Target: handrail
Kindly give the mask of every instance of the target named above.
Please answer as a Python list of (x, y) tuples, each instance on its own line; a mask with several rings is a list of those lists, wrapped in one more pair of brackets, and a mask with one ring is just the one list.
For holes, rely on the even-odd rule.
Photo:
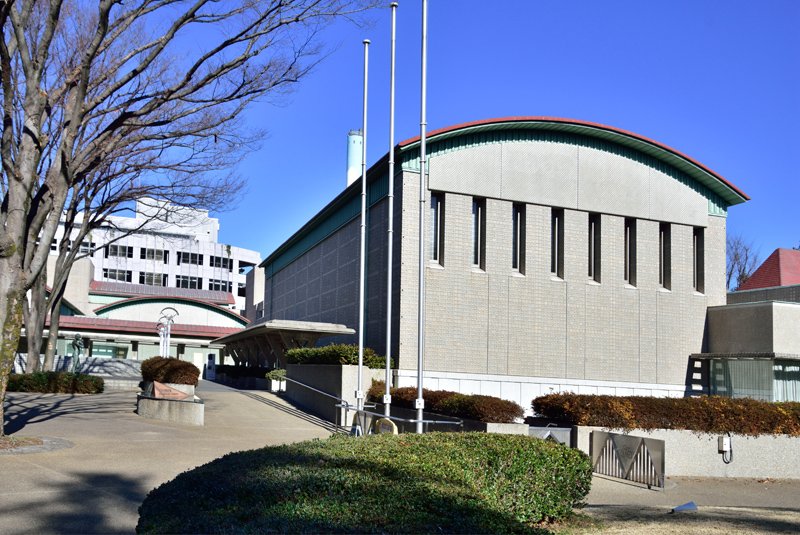
[(459, 419), (452, 420), (428, 420), (408, 419), (395, 416), (387, 416), (383, 414), (356, 408), (346, 400), (308, 385), (299, 381), (285, 377), (284, 380), (290, 381), (301, 386), (330, 398), (340, 401), (335, 407), (343, 408), (347, 411), (353, 411), (357, 413), (362, 413), (407, 423), (443, 424), (444, 425), (463, 425), (463, 420)]
[(459, 419), (451, 420), (426, 420), (408, 419), (395, 416), (388, 416), (384, 414), (353, 408), (345, 400), (344, 404), (337, 404), (336, 407), (340, 407), (346, 410), (351, 410), (358, 413), (370, 414), (371, 415), (407, 423), (416, 423), (418, 422), (430, 424), (461, 425), (463, 425), (463, 420)]

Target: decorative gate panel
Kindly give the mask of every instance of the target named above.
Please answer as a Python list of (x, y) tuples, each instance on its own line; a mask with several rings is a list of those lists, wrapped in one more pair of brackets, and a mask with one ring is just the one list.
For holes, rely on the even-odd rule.
[(591, 456), (594, 472), (599, 474), (640, 483), (652, 487), (664, 488), (665, 470), (665, 443), (661, 440), (597, 431), (592, 431), (591, 436)]

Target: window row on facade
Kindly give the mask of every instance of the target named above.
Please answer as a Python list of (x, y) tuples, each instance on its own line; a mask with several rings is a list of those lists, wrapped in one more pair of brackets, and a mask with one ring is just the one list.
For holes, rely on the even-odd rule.
[[(121, 258), (134, 258), (134, 246), (111, 244), (104, 247), (104, 258), (111, 258), (116, 257)], [(143, 248), (139, 248), (139, 259), (146, 260), (160, 261), (165, 264), (169, 264), (169, 251), (163, 249)], [(194, 265), (204, 265), (204, 254), (179, 251), (176, 254), (176, 261), (177, 265), (185, 264)], [(232, 258), (209, 255), (209, 266), (219, 268), (226, 269), (232, 271), (234, 262)]]
[[(486, 269), (487, 211), (485, 197), (472, 197), (471, 214), (471, 265), (481, 271)], [(589, 213), (586, 234), (587, 255), (586, 262), (587, 280), (602, 283), (602, 261), (611, 254), (607, 251), (604, 256), (601, 231), (603, 220), (601, 213)], [(511, 252), (511, 269), (523, 276), (526, 272), (526, 205), (522, 203), (512, 203), (510, 213), (512, 220), (511, 235), (507, 237)], [(445, 260), (445, 193), (432, 191), (430, 204), (431, 218), (431, 246), (430, 259), (444, 267)], [(559, 278), (564, 278), (564, 208), (551, 208), (550, 227), (550, 273)], [(624, 218), (623, 250), (619, 251), (623, 259), (622, 279), (630, 286), (637, 287), (637, 218)], [(663, 289), (672, 289), (672, 224), (663, 222), (659, 224), (658, 241), (658, 282)], [(699, 292), (704, 293), (704, 227), (693, 227), (692, 242), (692, 262), (693, 288)], [(492, 240), (499, 239), (493, 235)]]
[[(138, 272), (138, 283), (143, 285), (168, 287), (168, 275), (162, 273)], [(129, 270), (104, 268), (102, 273), (105, 280), (133, 283), (133, 272)], [(203, 289), (203, 278), (194, 276), (176, 275), (175, 278), (174, 287), (201, 290)], [(206, 289), (213, 291), (221, 291), (231, 293), (233, 283), (230, 281), (215, 279), (208, 279)], [(239, 295), (243, 295), (245, 284), (240, 282), (238, 286)]]

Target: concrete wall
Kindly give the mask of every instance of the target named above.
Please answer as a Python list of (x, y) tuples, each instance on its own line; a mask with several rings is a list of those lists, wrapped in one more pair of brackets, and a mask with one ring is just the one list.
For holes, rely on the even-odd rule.
[[(357, 389), (357, 366), (348, 365), (344, 366), (303, 364), (287, 364), (287, 377), (333, 396), (334, 398), (313, 391), (290, 380), (286, 380), (286, 397), (294, 403), (306, 409), (320, 417), (338, 425), (347, 426), (351, 425), (355, 412), (335, 407), (339, 402), (336, 398), (344, 399), (352, 406), (356, 405), (355, 393)], [(382, 380), (385, 374), (384, 370), (373, 370), (363, 367), (362, 387), (365, 394), (371, 385), (373, 379)]]
[(491, 143), (434, 155), (430, 159), (430, 189), (478, 196), (554, 206), (705, 227), (709, 203), (682, 177), (661, 164), (657, 165), (631, 150), (587, 138), (567, 137), (559, 140), (546, 135), (540, 140)]
[[(629, 433), (634, 436), (657, 439), (665, 441), (665, 476), (670, 477), (674, 476), (697, 477), (732, 477), (794, 479), (800, 479), (800, 465), (795, 462), (797, 449), (800, 445), (800, 437), (793, 437), (785, 435), (767, 435), (752, 437), (734, 434), (732, 437), (733, 459), (730, 464), (725, 464), (718, 450), (718, 435), (679, 430), (661, 430), (652, 431), (634, 430)], [(609, 431), (598, 427), (589, 427), (579, 426), (577, 447), (589, 455), (590, 448), (590, 434), (592, 430)], [(626, 433), (622, 430), (611, 430), (613, 432)]]
[[(264, 306), (266, 319), (281, 319), (336, 323), (358, 330), (360, 230), (360, 217), (350, 221), (265, 281)], [(365, 344), (383, 356), (386, 352), (386, 317), (388, 200), (385, 198), (369, 208), (367, 226), (367, 288)], [(402, 219), (401, 200), (395, 200), (395, 243), (393, 253), (395, 275), (393, 279), (395, 311), (399, 310), (400, 279), (398, 275), (400, 262), (400, 240)], [(319, 343), (355, 343), (359, 340), (356, 335), (321, 339)], [(395, 196), (399, 198), (402, 187), (398, 180)]]
[[(662, 193), (674, 187), (692, 198), (691, 206), (704, 206), (703, 217), (673, 201), (659, 203), (675, 207), (675, 213), (665, 214), (666, 207), (653, 208), (668, 221), (699, 223), (705, 228), (705, 293), (695, 292), (692, 282), (692, 225), (672, 224), (672, 290), (662, 289), (658, 281), (658, 221), (637, 218), (637, 283), (635, 288), (623, 281), (624, 218), (609, 211), (632, 215), (644, 212), (637, 192), (628, 208), (617, 200), (607, 206), (590, 204), (601, 213), (601, 284), (587, 278), (588, 211), (566, 209), (564, 279), (550, 274), (550, 206), (527, 204), (526, 269), (524, 276), (511, 269), (512, 201), (543, 200), (571, 205), (547, 189), (521, 183), (538, 182), (539, 176), (510, 174), (512, 169), (524, 174), (523, 164), (484, 165), (500, 154), (480, 147), (448, 153), (431, 160), (430, 189), (454, 188), (445, 192), (445, 266), (429, 263), (426, 276), (426, 369), (435, 375), (447, 372), (504, 376), (552, 378), (571, 381), (576, 390), (587, 382), (606, 382), (610, 389), (622, 383), (660, 385), (661, 396), (680, 390), (685, 381), (688, 356), (702, 349), (706, 306), (725, 303), (725, 218), (707, 215), (708, 202), (702, 195), (655, 169), (641, 176), (641, 163), (629, 164), (639, 170), (626, 180), (636, 192), (644, 185), (651, 189), (658, 180), (677, 183), (657, 190)], [(400, 355), (400, 369), (408, 371), (416, 368), (417, 221), (414, 217), (404, 220)], [(499, 195), (521, 190), (519, 198), (487, 200), (486, 270), (472, 267), (471, 195)], [(415, 201), (409, 193), (418, 189), (418, 174), (406, 171), (404, 213), (416, 214)], [(576, 196), (589, 190), (592, 176), (587, 170), (573, 189)], [(526, 382), (520, 378), (516, 387), (507, 386), (511, 400)], [(600, 185), (611, 179), (604, 173), (596, 178)], [(629, 192), (617, 188), (616, 197), (627, 198)]]
[(727, 294), (727, 304), (733, 304), (766, 301), (800, 302), (800, 285), (792, 285), (790, 286), (784, 286), (731, 292)]
[(756, 302), (708, 308), (708, 352), (733, 354), (742, 353), (772, 353), (800, 355), (800, 332), (797, 328), (800, 323), (800, 304), (769, 301)]

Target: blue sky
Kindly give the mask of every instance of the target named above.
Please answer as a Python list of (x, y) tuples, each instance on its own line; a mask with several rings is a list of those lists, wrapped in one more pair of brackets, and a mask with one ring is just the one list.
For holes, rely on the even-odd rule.
[[(474, 120), (515, 115), (557, 116), (597, 122), (634, 132), (665, 144), (701, 162), (743, 190), (752, 200), (729, 210), (728, 230), (752, 242), (764, 259), (774, 248), (800, 245), (800, 174), (795, 163), (800, 152), (800, 1), (662, 0), (650, 2), (633, 1), (429, 0), (428, 130)], [(259, 150), (242, 162), (236, 171), (248, 178), (248, 190), (231, 211), (214, 214), (221, 219), (220, 241), (269, 254), (345, 187), (346, 132), (361, 127), (363, 38), (371, 38), (368, 140), (368, 165), (388, 152), (389, 8), (385, 8), (372, 13), (367, 28), (341, 20), (322, 34), (330, 55), (289, 96), (253, 107), (246, 120), (270, 132)], [(420, 0), (401, 0), (398, 12), (396, 142), (419, 134)]]

